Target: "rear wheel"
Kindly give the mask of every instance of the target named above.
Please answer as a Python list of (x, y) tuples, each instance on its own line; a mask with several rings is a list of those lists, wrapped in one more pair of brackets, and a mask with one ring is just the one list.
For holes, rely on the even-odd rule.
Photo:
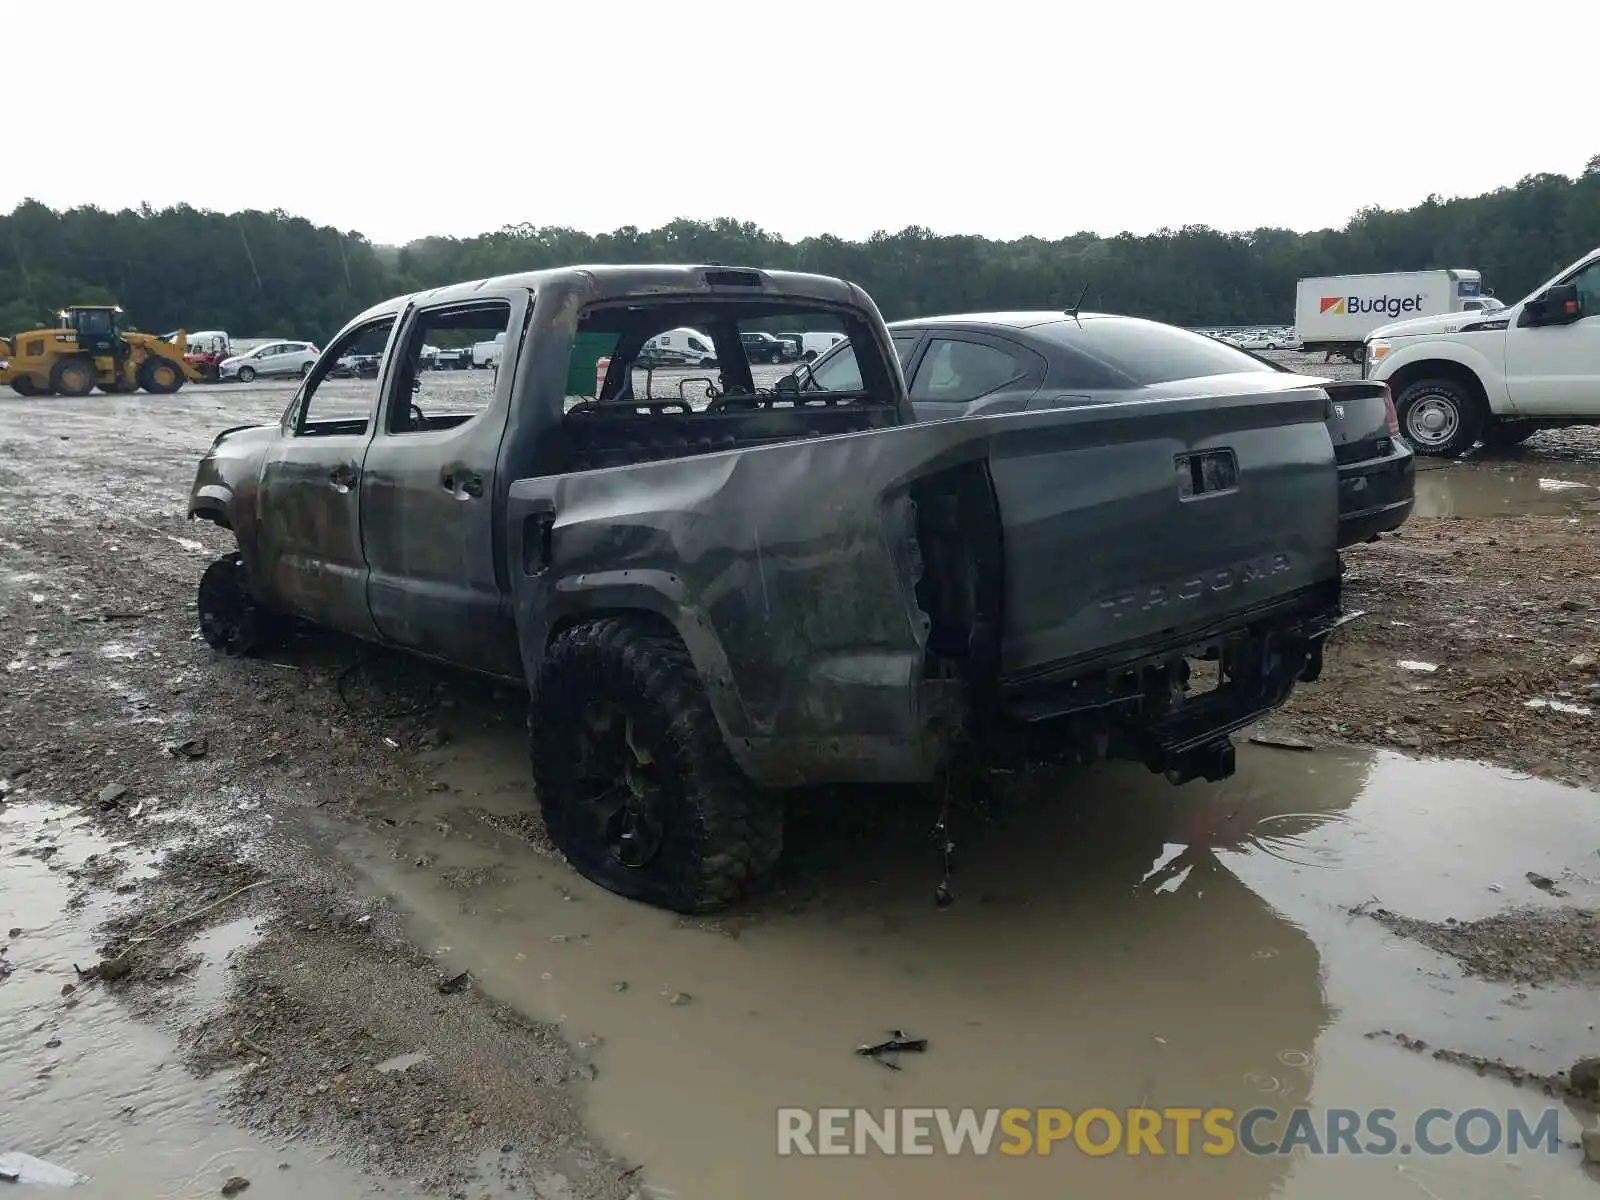
[(146, 359), (139, 369), (139, 383), (146, 391), (155, 394), (169, 394), (178, 391), (184, 381), (183, 371), (171, 360), (158, 357), (151, 357)]
[(88, 395), (96, 386), (98, 373), (92, 361), (81, 357), (59, 359), (52, 369), (50, 377), (52, 390), (63, 395), (78, 397)]
[(239, 382), (248, 384), (256, 378), (256, 372), (252, 367), (244, 366), (239, 368), (237, 375)]
[(306, 378), (312, 371), (314, 364), (313, 362), (307, 362), (302, 365), (299, 374), (302, 379)]
[(240, 553), (234, 552), (212, 562), (202, 575), (197, 598), (200, 632), (207, 644), (226, 655), (252, 656), (282, 643), (288, 627), (285, 618), (259, 604), (250, 593), (246, 571)]
[(707, 912), (737, 899), (765, 878), (782, 854), (783, 810), (779, 795), (755, 786), (733, 762), (688, 651), (674, 634), (634, 620), (608, 618), (578, 625), (558, 635), (533, 682), (530, 721), (531, 767), (550, 838), (584, 876), (618, 894), (682, 913)]
[(1396, 406), (1403, 435), (1419, 454), (1452, 458), (1473, 447), (1485, 422), (1483, 403), (1461, 383), (1451, 379), (1426, 379), (1412, 384), (1404, 389)]

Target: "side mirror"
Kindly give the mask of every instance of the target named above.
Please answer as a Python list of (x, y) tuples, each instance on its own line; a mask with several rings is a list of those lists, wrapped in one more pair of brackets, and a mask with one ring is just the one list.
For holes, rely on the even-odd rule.
[(1558, 284), (1551, 287), (1538, 299), (1529, 303), (1531, 324), (1547, 326), (1569, 324), (1582, 318), (1581, 306), (1575, 284)]

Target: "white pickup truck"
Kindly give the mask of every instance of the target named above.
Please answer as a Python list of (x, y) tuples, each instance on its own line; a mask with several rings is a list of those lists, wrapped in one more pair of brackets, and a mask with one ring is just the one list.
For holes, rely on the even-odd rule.
[(1394, 396), (1402, 433), (1419, 454), (1457, 456), (1481, 440), (1494, 447), (1516, 444), (1542, 428), (1600, 424), (1600, 248), (1596, 248), (1515, 304), (1492, 312), (1463, 312), (1405, 320), (1376, 328), (1364, 341), (1363, 378), (1387, 383)]

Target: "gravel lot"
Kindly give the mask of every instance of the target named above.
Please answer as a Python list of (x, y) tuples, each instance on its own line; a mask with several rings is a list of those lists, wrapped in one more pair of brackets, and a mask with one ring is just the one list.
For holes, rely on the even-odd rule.
[[(1542, 434), (1515, 456), (1422, 464), (1418, 515), (1399, 535), (1347, 552), (1349, 597), (1368, 614), (1337, 636), (1322, 683), (1304, 687), (1260, 735), (1308, 742), (1310, 751), (1244, 745), (1237, 779), (1176, 789), (1127, 767), (1013, 780), (996, 811), (964, 817), (957, 906), (935, 911), (928, 806), (920, 796), (816, 796), (797, 806), (784, 873), (772, 894), (715, 921), (683, 922), (596, 891), (554, 857), (527, 797), (520, 698), (490, 685), (329, 636), (308, 636), (269, 661), (217, 661), (194, 634), (194, 582), (227, 536), (182, 519), (195, 462), (221, 427), (277, 418), (291, 389), (265, 381), (158, 397), (0, 400), (0, 842), (8, 856), (0, 907), (0, 1110), (24, 1114), (0, 1143), (91, 1175), (86, 1195), (212, 1197), (233, 1174), (251, 1179), (250, 1196), (706, 1196), (919, 1195), (1125, 1193), (1155, 1180), (1136, 1160), (943, 1160), (778, 1160), (771, 1115), (779, 1104), (1198, 1103), (1304, 1102), (1406, 1106), (1527, 1103), (1510, 1083), (1460, 1066), (1500, 1060), (1545, 1079), (1593, 1052), (1595, 794), (1600, 768), (1600, 434)], [(1163, 1167), (1163, 1185), (1204, 1196), (1417, 1193), (1389, 1162), (1350, 1176), (1240, 1158)], [(932, 1038), (929, 1052), (887, 1073), (849, 1052), (893, 1026)], [(1502, 1179), (1498, 1195), (1558, 1194), (1579, 1172), (1575, 1150)], [(1476, 1194), (1477, 1176), (1438, 1162), (1433, 1194)], [(1390, 1030), (1450, 1051), (1436, 1061), (1373, 1033)], [(439, 388), (482, 387), (472, 372)]]

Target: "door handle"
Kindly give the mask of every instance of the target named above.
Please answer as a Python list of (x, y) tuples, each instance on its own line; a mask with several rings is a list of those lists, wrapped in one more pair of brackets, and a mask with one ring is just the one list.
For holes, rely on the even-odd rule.
[(328, 483), (335, 490), (341, 493), (347, 493), (355, 483), (357, 478), (355, 469), (349, 463), (341, 463), (332, 470), (328, 477)]
[(483, 493), (482, 478), (474, 474), (459, 476), (447, 474), (440, 479), (442, 487), (458, 499), (479, 498)]

